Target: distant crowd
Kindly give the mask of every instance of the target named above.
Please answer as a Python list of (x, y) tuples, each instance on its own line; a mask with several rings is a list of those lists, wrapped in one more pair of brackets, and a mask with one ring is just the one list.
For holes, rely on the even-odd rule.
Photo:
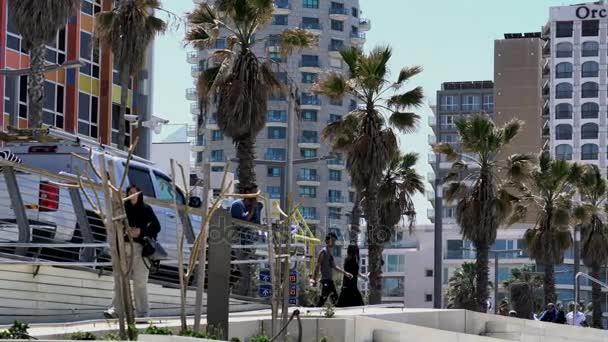
[[(592, 303), (588, 304), (586, 309), (583, 313), (584, 305), (582, 304), (577, 304), (573, 302), (569, 303), (568, 308), (568, 312), (564, 310), (562, 303), (558, 302), (558, 304), (550, 303), (546, 306), (546, 309), (539, 314), (535, 314), (530, 319), (538, 320), (539, 321), (560, 324), (565, 324), (583, 327), (588, 327), (592, 320)], [(507, 314), (512, 317), (517, 317), (517, 312), (512, 310)]]

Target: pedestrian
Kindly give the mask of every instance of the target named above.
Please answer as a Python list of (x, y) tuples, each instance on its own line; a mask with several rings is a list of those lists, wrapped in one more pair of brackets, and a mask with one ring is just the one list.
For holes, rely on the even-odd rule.
[(319, 253), (313, 276), (313, 285), (316, 286), (319, 273), (321, 273), (321, 295), (317, 304), (317, 307), (322, 307), (329, 296), (333, 304), (337, 304), (338, 296), (333, 279), (333, 270), (343, 273), (349, 279), (353, 278), (353, 275), (336, 266), (334, 260), (331, 250), (334, 247), (337, 237), (333, 232), (326, 235), (325, 240), (326, 245)]
[(344, 263), (344, 270), (352, 275), (351, 277), (344, 275), (343, 279), (343, 283), (336, 307), (364, 306), (365, 305), (357, 284), (357, 278), (367, 279), (367, 276), (359, 273), (359, 248), (355, 245), (349, 245), (347, 249), (347, 256)]
[(585, 325), (586, 318), (584, 313), (580, 311), (580, 306), (576, 305), (576, 303), (572, 302), (569, 305), (569, 311), (566, 317), (568, 325), (572, 325), (581, 327)]
[[(143, 194), (139, 188), (135, 185), (130, 185), (126, 191), (127, 196), (138, 194), (125, 203), (125, 210), (129, 226), (125, 236), (125, 250), (128, 262), (133, 262), (130, 265), (129, 279), (132, 283), (133, 295), (135, 304), (135, 308), (137, 317), (149, 317), (149, 308), (147, 286), (150, 264), (142, 254), (145, 238), (149, 238), (156, 239), (161, 229), (160, 224), (152, 208), (144, 202)], [(110, 308), (104, 312), (104, 316), (109, 319), (118, 317), (116, 310), (120, 307), (121, 303), (117, 302), (116, 293), (116, 286), (119, 284), (115, 284), (115, 294)]]
[(510, 310), (508, 314), (508, 316), (513, 318), (517, 318), (517, 312), (513, 310)]
[(556, 317), (554, 322), (558, 324), (564, 324), (567, 322), (566, 315), (563, 308), (563, 304), (560, 302), (558, 302), (556, 306)]
[(555, 322), (555, 321), (557, 317), (557, 312), (553, 303), (549, 303), (547, 306), (545, 311), (540, 315), (539, 320), (545, 322)]

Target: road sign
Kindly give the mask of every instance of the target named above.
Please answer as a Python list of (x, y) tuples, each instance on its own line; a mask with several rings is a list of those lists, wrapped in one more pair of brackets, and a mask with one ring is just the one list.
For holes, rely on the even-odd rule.
[(260, 282), (263, 283), (271, 283), (271, 277), (270, 270), (261, 270), (260, 273)]
[(270, 285), (260, 285), (259, 288), (259, 293), (260, 297), (270, 297), (272, 294), (272, 286)]

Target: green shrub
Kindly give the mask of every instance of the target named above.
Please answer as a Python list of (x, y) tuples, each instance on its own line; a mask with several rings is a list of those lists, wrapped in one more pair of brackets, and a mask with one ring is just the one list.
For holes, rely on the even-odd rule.
[(97, 338), (95, 335), (90, 332), (76, 332), (67, 335), (66, 338), (70, 340), (96, 340)]
[(119, 341), (120, 339), (118, 335), (114, 333), (109, 333), (105, 335), (104, 335), (102, 339), (102, 340), (107, 341)]
[(329, 338), (327, 337), (323, 337), (318, 341), (321, 342), (329, 342)]
[(256, 336), (251, 338), (249, 341), (250, 342), (269, 342), (270, 340), (267, 336), (263, 335), (259, 335), (261, 336)]
[(323, 316), (326, 318), (332, 318), (335, 316), (335, 312), (333, 303), (331, 301), (328, 301), (324, 307), (323, 312)]
[(240, 338), (236, 337), (232, 337), (230, 340), (230, 342), (242, 342)]
[(0, 331), (0, 339), (30, 339), (31, 337), (28, 332), (29, 326), (27, 323), (22, 322), (18, 321), (14, 321), (12, 325), (9, 329), (4, 331)]
[(143, 333), (145, 334), (152, 335), (172, 335), (172, 333), (170, 329), (165, 327), (159, 327), (152, 325), (151, 325), (145, 329)]
[(217, 336), (211, 333), (205, 332), (195, 332), (189, 329), (184, 331), (180, 332), (179, 336), (190, 337), (206, 339), (214, 340), (218, 340), (221, 339)]

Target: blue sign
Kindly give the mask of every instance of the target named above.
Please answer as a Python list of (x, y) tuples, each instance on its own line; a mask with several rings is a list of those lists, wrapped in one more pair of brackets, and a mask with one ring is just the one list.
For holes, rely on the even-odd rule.
[(261, 270), (259, 275), (260, 277), (260, 282), (263, 283), (270, 283), (271, 281), (271, 277), (270, 270)]
[(272, 286), (270, 285), (260, 285), (259, 288), (259, 293), (260, 297), (270, 297), (272, 294)]
[(296, 284), (297, 282), (297, 272), (296, 270), (292, 270), (290, 271), (289, 280), (290, 284)]
[(289, 304), (292, 305), (297, 305), (297, 298), (293, 297), (290, 297), (289, 300)]

